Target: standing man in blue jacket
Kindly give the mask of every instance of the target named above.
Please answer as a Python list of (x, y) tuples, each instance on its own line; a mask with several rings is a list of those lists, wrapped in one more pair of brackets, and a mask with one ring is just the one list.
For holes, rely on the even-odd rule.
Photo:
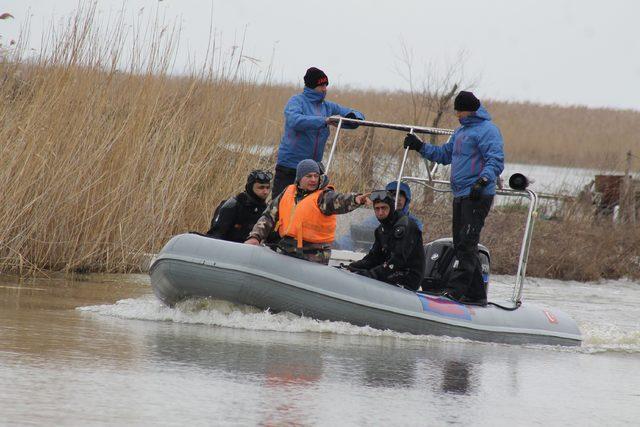
[[(294, 184), (296, 173), (296, 168), (299, 162), (305, 159), (312, 159), (318, 162), (322, 161), (325, 145), (329, 135), (329, 125), (337, 124), (330, 116), (339, 115), (347, 118), (364, 120), (364, 115), (358, 111), (325, 100), (329, 83), (327, 75), (320, 69), (311, 66), (306, 72), (304, 79), (305, 86), (303, 92), (290, 98), (285, 107), (284, 113), (285, 119), (285, 129), (279, 146), (272, 195), (275, 199), (288, 185)], [(358, 127), (353, 125), (349, 126), (345, 123), (342, 127), (347, 129)]]
[(486, 291), (483, 284), (481, 264), (478, 255), (478, 245), (481, 231), (492, 204), (496, 189), (496, 182), (504, 167), (503, 139), (498, 127), (491, 122), (491, 117), (472, 92), (461, 91), (454, 100), (454, 109), (461, 125), (446, 144), (439, 146), (424, 143), (412, 133), (407, 135), (404, 142), (404, 147), (417, 151), (425, 158), (441, 164), (451, 164), (451, 187), (454, 194), (452, 228), (454, 248), (457, 259), (445, 290), (447, 297), (466, 303), (486, 304)]

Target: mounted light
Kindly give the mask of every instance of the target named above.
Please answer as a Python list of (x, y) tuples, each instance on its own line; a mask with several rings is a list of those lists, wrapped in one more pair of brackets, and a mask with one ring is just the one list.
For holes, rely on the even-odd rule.
[(515, 173), (510, 176), (509, 181), (509, 187), (515, 190), (521, 191), (526, 189), (532, 181), (531, 181), (524, 175), (519, 173)]

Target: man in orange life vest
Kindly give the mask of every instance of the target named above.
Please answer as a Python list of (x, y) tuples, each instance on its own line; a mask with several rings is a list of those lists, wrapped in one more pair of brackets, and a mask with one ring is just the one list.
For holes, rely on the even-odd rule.
[(278, 252), (315, 262), (328, 264), (331, 253), (330, 246), (335, 238), (336, 219), (335, 215), (348, 213), (365, 204), (367, 195), (352, 193), (343, 194), (335, 192), (333, 187), (329, 186), (327, 177), (321, 174), (320, 165), (312, 159), (304, 159), (297, 164), (295, 183), (289, 186), (271, 202), (250, 233), (249, 238), (245, 243), (257, 245), (264, 241), (272, 230), (276, 230), (282, 239), (278, 244)]

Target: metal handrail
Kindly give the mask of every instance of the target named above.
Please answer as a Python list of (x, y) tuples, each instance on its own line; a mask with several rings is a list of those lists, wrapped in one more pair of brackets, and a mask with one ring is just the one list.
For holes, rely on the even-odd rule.
[[(452, 135), (454, 131), (450, 129), (418, 126), (379, 122), (374, 121), (351, 119), (339, 116), (332, 116), (338, 124), (336, 130), (325, 170), (325, 174), (329, 172), (337, 145), (339, 136), (343, 123), (348, 123), (355, 124), (359, 126), (383, 128), (395, 130), (406, 131), (412, 134), (416, 133), (436, 135)], [(395, 202), (395, 208), (397, 208), (401, 180), (409, 149), (405, 148), (402, 162), (398, 177), (397, 184)], [(437, 163), (431, 172), (427, 164), (427, 172), (430, 182), (437, 167)]]
[(521, 246), (518, 268), (516, 275), (516, 281), (512, 297), (512, 301), (518, 305), (521, 301), (527, 263), (535, 220), (537, 216), (538, 200), (539, 200), (537, 194), (531, 190), (527, 189), (526, 192), (528, 194), (530, 202), (523, 240)]
[(344, 120), (348, 120), (341, 117), (338, 122), (338, 123), (332, 144), (329, 157), (325, 171), (325, 173), (328, 173), (329, 168), (332, 161), (335, 150), (337, 145), (338, 139), (339, 134), (342, 127), (342, 124)]
[(415, 133), (437, 135), (452, 135), (455, 130), (444, 128), (439, 128), (423, 126), (399, 124), (380, 122), (365, 120), (350, 119), (348, 118), (337, 116), (332, 116), (335, 121), (343, 120), (343, 122), (366, 127), (373, 127), (410, 132), (412, 129)]
[(334, 120), (338, 123), (332, 144), (328, 161), (325, 170), (325, 174), (329, 171), (337, 145), (340, 132), (344, 123), (348, 123), (360, 126), (368, 127), (381, 128), (424, 134), (439, 135), (452, 135), (454, 131), (450, 129), (419, 126), (399, 124), (379, 122), (374, 121), (353, 119), (337, 116), (332, 116)]

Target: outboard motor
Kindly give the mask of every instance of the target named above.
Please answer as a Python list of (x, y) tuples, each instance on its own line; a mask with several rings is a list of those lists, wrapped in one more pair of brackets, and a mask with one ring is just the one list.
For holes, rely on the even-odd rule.
[[(457, 260), (454, 255), (453, 242), (452, 238), (442, 238), (429, 243), (424, 247), (426, 260), (425, 274), (421, 284), (423, 292), (434, 293), (438, 293), (443, 290), (448, 280), (448, 278)], [(488, 286), (490, 271), (490, 255), (489, 251), (484, 245), (478, 244), (479, 254), (482, 267), (482, 274), (485, 287), (485, 294), (488, 290)]]

